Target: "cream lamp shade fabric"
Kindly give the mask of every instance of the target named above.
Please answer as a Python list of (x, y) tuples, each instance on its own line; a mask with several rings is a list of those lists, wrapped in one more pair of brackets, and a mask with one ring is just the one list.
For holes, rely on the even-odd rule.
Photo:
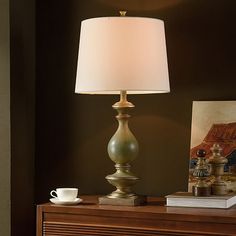
[(140, 17), (102, 17), (89, 19), (82, 21), (81, 27), (79, 48), (77, 74), (75, 93), (102, 94), (118, 94), (122, 91), (127, 91), (128, 94), (159, 93), (170, 92), (166, 47), (164, 25), (163, 21), (157, 19)]

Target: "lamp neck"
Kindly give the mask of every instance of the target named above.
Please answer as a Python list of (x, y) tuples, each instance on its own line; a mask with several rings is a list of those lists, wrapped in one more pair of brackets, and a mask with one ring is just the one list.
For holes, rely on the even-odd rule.
[(120, 102), (125, 103), (123, 102), (127, 102), (127, 91), (120, 91)]
[(120, 101), (115, 103), (113, 106), (114, 109), (125, 108), (131, 108), (135, 106), (131, 103), (127, 101), (127, 91), (123, 90), (121, 91), (120, 92)]

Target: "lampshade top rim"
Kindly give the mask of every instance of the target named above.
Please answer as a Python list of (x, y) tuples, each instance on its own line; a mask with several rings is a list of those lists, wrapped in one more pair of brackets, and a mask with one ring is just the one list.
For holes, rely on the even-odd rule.
[(157, 21), (164, 22), (163, 20), (155, 18), (149, 17), (145, 17), (129, 16), (106, 16), (104, 17), (99, 17), (89, 18), (82, 20), (82, 24), (84, 22), (95, 20), (99, 20), (100, 18), (100, 20), (104, 19), (102, 20), (109, 19), (117, 19), (121, 20), (130, 19), (144, 19), (152, 21)]

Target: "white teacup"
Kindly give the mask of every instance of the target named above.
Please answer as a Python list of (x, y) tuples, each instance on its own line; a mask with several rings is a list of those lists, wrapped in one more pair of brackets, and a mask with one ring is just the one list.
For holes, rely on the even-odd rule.
[(50, 193), (51, 196), (55, 198), (58, 198), (59, 201), (75, 201), (77, 197), (78, 193), (78, 188), (57, 188), (56, 190), (52, 190)]

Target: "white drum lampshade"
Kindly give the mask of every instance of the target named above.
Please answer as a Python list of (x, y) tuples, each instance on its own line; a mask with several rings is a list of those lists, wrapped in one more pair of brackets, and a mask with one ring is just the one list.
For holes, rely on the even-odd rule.
[(170, 92), (169, 84), (168, 69), (166, 47), (164, 27), (163, 21), (157, 19), (140, 17), (102, 17), (89, 19), (82, 21), (81, 28), (79, 49), (77, 73), (75, 93), (102, 94), (118, 94), (122, 91), (127, 91), (128, 94), (157, 93)]

